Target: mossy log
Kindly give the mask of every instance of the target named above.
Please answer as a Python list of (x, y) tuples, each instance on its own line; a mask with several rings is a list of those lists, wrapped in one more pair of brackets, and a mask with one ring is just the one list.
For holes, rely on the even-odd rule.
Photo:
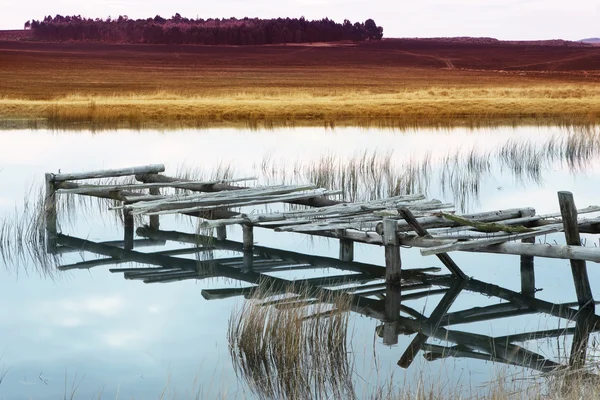
[(486, 232), (502, 232), (500, 231), (511, 233), (523, 233), (532, 232), (535, 230), (521, 226), (511, 226), (493, 222), (479, 222), (475, 221), (452, 214), (441, 212), (435, 214), (441, 216), (446, 219), (461, 225), (466, 226), (470, 226), (474, 228), (479, 231)]

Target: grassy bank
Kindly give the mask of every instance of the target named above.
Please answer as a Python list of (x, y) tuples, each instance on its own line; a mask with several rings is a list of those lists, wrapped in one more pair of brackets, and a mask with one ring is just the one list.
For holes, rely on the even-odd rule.
[(555, 85), (524, 88), (504, 87), (473, 89), (462, 88), (406, 90), (393, 93), (345, 92), (328, 95), (317, 95), (306, 92), (301, 88), (291, 89), (286, 93), (249, 93), (241, 91), (230, 95), (213, 96), (185, 95), (162, 92), (145, 95), (72, 95), (49, 100), (36, 100), (5, 97), (0, 100), (0, 119), (41, 119), (53, 124), (86, 123), (105, 125), (122, 123), (132, 126), (149, 126), (172, 123), (178, 123), (183, 126), (234, 124), (246, 121), (267, 122), (295, 125), (310, 125), (328, 123), (336, 125), (357, 124), (423, 125), (428, 126), (439, 124), (462, 125), (467, 121), (489, 124), (515, 123), (531, 120), (550, 120), (560, 123), (600, 123), (600, 87), (583, 88), (576, 85)]
[(600, 49), (571, 47), (496, 45), (464, 45), (391, 40), (357, 45), (300, 46), (194, 46), (110, 45), (95, 43), (66, 43), (0, 42), (0, 120), (9, 121), (38, 119), (58, 128), (73, 123), (112, 127), (183, 127), (206, 126), (332, 125), (443, 126), (478, 124), (487, 125), (554, 122), (576, 124), (598, 123), (600, 119), (600, 74), (597, 70)]

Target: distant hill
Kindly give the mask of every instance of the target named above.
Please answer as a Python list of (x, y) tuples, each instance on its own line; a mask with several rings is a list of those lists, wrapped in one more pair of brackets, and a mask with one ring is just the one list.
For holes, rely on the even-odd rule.
[(585, 38), (587, 39), (582, 39), (578, 41), (581, 42), (587, 43), (600, 45), (600, 38)]

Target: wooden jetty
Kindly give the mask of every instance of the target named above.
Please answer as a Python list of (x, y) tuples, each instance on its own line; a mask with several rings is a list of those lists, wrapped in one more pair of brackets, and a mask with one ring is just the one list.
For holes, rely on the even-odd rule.
[[(558, 192), (559, 213), (539, 215), (529, 207), (456, 215), (452, 205), (415, 194), (363, 202), (346, 202), (336, 199), (340, 192), (308, 185), (240, 186), (254, 177), (217, 181), (193, 181), (163, 175), (164, 165), (151, 165), (123, 169), (64, 174), (46, 173), (46, 249), (51, 255), (72, 251), (89, 251), (107, 258), (59, 266), (60, 270), (79, 269), (129, 262), (150, 265), (139, 268), (112, 268), (111, 272), (122, 273), (126, 279), (142, 280), (147, 283), (166, 282), (221, 276), (254, 285), (267, 281), (272, 287), (304, 296), (300, 305), (312, 294), (342, 291), (352, 298), (352, 311), (378, 319), (383, 322), (379, 331), (385, 344), (396, 344), (400, 334), (416, 333), (415, 337), (399, 360), (399, 366), (408, 367), (418, 352), (423, 350), (428, 361), (450, 356), (478, 358), (526, 366), (546, 373), (561, 366), (515, 344), (521, 341), (569, 334), (575, 337), (570, 365), (575, 366), (582, 364), (581, 347), (591, 332), (600, 330), (600, 318), (596, 314), (585, 262), (600, 262), (600, 249), (581, 246), (580, 233), (600, 233), (600, 206), (577, 209), (571, 192)], [(112, 209), (123, 213), (124, 237), (122, 242), (97, 243), (61, 234), (57, 217), (57, 197), (64, 194), (98, 197), (120, 201)], [(448, 254), (456, 251), (519, 255), (521, 262), (521, 293), (469, 278)], [(528, 313), (542, 313), (576, 322), (575, 329), (541, 331), (494, 338), (445, 328), (451, 325), (509, 317)], [(554, 304), (535, 298), (534, 257), (569, 259), (578, 300), (573, 304)], [(255, 245), (253, 228), (259, 228), (339, 239), (339, 259), (311, 256)], [(160, 231), (160, 216), (182, 214), (198, 218), (200, 228), (215, 230), (215, 237), (183, 232)], [(423, 256), (434, 255), (450, 273), (440, 276), (438, 268), (419, 270), (402, 268), (401, 246), (418, 247)], [(448, 313), (449, 308), (464, 290), (504, 300), (502, 304)], [(335, 268), (347, 273), (293, 281), (271, 277), (266, 272), (304, 268)], [(384, 246), (385, 267), (354, 262), (354, 242)], [(433, 294), (444, 294), (438, 305), (428, 318), (409, 307), (405, 302)], [(177, 256), (209, 251), (215, 248), (239, 252), (240, 256), (199, 261)], [(204, 297), (209, 300), (239, 295), (251, 296), (256, 286), (203, 291)], [(139, 245), (164, 243), (168, 241), (187, 243), (194, 247), (151, 253), (134, 251)], [(86, 184), (78, 181), (135, 175), (136, 184)], [(537, 243), (535, 239), (556, 232), (565, 232), (566, 245)], [(225, 227), (240, 224), (243, 234), (243, 243), (228, 241)], [(454, 347), (442, 347), (426, 343), (431, 337), (456, 343)], [(148, 224), (135, 230), (133, 219), (148, 216)], [(266, 204), (273, 204), (272, 211), (256, 208)], [(134, 232), (145, 239), (134, 240)]]

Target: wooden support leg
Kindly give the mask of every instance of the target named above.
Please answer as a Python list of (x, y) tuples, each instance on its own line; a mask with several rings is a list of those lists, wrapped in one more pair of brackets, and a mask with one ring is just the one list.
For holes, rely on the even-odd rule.
[(401, 262), (399, 240), (396, 233), (397, 221), (392, 219), (384, 218), (383, 223), (383, 240), (385, 248), (386, 278), (388, 282), (400, 284), (401, 278)]
[(56, 196), (56, 189), (54, 181), (54, 174), (50, 173), (45, 173), (45, 190), (46, 190), (44, 203), (45, 217), (46, 243), (46, 251), (51, 254), (56, 253), (57, 245), (56, 246), (57, 228), (57, 219)]
[(576, 371), (581, 369), (585, 363), (590, 333), (594, 325), (590, 317), (594, 312), (591, 308), (587, 307), (580, 310), (576, 322), (575, 331), (572, 344), (569, 362), (569, 366), (573, 368)]
[(123, 209), (124, 231), (124, 250), (132, 250), (134, 247), (134, 218), (129, 209), (125, 208)]
[[(565, 191), (560, 191), (558, 196), (561, 214), (563, 221), (564, 228), (567, 245), (580, 246), (581, 242), (577, 220), (577, 212), (572, 193)], [(580, 307), (587, 307), (594, 311), (595, 308), (591, 288), (587, 272), (586, 262), (581, 260), (570, 260), (571, 268), (578, 300)]]
[(394, 345), (398, 343), (398, 329), (397, 329), (400, 312), (401, 296), (400, 285), (396, 285), (389, 282), (386, 285), (385, 308), (385, 314), (386, 320), (383, 325), (383, 345)]
[(385, 248), (386, 278), (386, 292), (385, 307), (384, 336), (383, 340), (384, 344), (389, 345), (397, 344), (398, 340), (397, 327), (401, 301), (400, 283), (401, 285), (401, 262), (399, 241), (396, 233), (397, 221), (389, 218), (384, 218), (383, 223), (383, 240)]
[(216, 228), (216, 235), (218, 240), (226, 240), (227, 238), (227, 227), (225, 226), (220, 226)]
[[(156, 230), (160, 229), (159, 215), (154, 215), (149, 217), (150, 218), (149, 225), (151, 229), (155, 229)], [(150, 192), (151, 195), (160, 195), (160, 189), (158, 188), (150, 188), (149, 192)]]
[[(354, 258), (354, 243), (352, 240), (341, 237), (339, 240), (339, 259), (342, 261), (352, 262)], [(339, 233), (343, 234), (344, 230), (339, 230)]]
[[(520, 256), (520, 263), (521, 285), (521, 294), (528, 296), (535, 296), (535, 281), (534, 260), (533, 256), (524, 256)], [(535, 236), (530, 238), (526, 238), (521, 240), (522, 243), (535, 243)]]
[(253, 268), (253, 256), (254, 258), (253, 251), (254, 247), (253, 230), (253, 226), (244, 224), (242, 225), (243, 235), (243, 259), (244, 271), (250, 272)]

